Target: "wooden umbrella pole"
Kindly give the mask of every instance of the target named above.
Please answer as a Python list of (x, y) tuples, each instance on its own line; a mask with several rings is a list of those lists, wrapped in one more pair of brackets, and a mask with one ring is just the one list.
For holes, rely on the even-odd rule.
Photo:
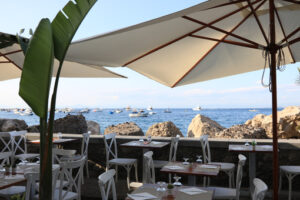
[(271, 59), (270, 68), (271, 72), (271, 76), (272, 100), (272, 118), (273, 140), (273, 198), (274, 200), (278, 200), (278, 167), (279, 169), (278, 162), (278, 148), (277, 127), (277, 92), (276, 71), (276, 53), (278, 49), (276, 44), (275, 41), (276, 36), (275, 33), (275, 23), (274, 14), (275, 10), (274, 5), (274, 0), (269, 0), (270, 31), (270, 44), (269, 48)]

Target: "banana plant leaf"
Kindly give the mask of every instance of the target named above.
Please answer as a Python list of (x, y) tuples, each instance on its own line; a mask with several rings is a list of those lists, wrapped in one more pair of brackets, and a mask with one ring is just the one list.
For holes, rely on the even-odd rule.
[(32, 109), (34, 113), (40, 117), (46, 118), (48, 110), (48, 103), (51, 80), (52, 71), (54, 59), (54, 50), (52, 37), (51, 24), (49, 19), (42, 19), (39, 24), (35, 32), (30, 41), (26, 54), (23, 67), (20, 83), (19, 94)]

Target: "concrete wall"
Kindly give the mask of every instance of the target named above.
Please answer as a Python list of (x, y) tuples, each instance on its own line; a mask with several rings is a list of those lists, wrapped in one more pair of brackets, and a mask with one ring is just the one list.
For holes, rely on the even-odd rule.
[[(91, 176), (98, 177), (104, 170), (100, 168), (105, 166), (105, 150), (102, 135), (92, 135), (90, 140), (89, 149), (90, 170)], [(210, 144), (212, 156), (212, 161), (225, 162), (232, 162), (237, 163), (238, 159), (238, 153), (228, 152), (228, 144), (244, 144), (247, 140), (239, 139), (210, 139)], [(294, 139), (279, 139), (279, 165), (300, 165), (300, 140)], [(196, 155), (202, 155), (202, 152), (199, 138), (181, 138), (179, 143), (177, 155), (177, 160), (181, 161), (183, 157), (187, 157), (195, 161), (196, 159)], [(257, 176), (263, 180), (271, 187), (272, 185), (272, 153), (258, 153), (256, 157), (257, 163)], [(142, 149), (119, 147), (118, 150), (119, 157), (127, 157), (139, 159), (139, 177), (141, 181), (142, 170), (141, 167)], [(167, 160), (169, 153), (169, 146), (160, 150), (154, 151), (154, 159), (158, 159)], [(212, 179), (212, 184), (228, 186), (228, 179), (225, 174), (221, 174), (216, 178)], [(81, 140), (80, 140), (64, 145), (64, 149), (77, 149), (78, 154), (80, 152), (81, 144)], [(141, 137), (131, 136), (117, 136), (117, 143), (120, 144), (133, 140), (137, 140)], [(248, 187), (248, 162), (245, 167), (242, 187)], [(293, 188), (300, 188), (300, 176), (294, 179), (293, 184)], [(272, 144), (272, 139), (263, 139), (261, 140), (255, 140), (260, 144)], [(167, 176), (156, 171), (157, 180), (167, 180)], [(63, 134), (63, 137), (79, 138), (83, 137), (81, 135), (71, 134)], [(38, 134), (28, 133), (28, 139), (34, 139), (38, 138)], [(157, 137), (153, 140), (166, 141), (170, 141), (170, 138), (165, 138)], [(38, 151), (38, 146), (30, 146), (29, 151)], [(124, 178), (126, 177), (125, 170), (122, 170), (120, 176)], [(287, 181), (284, 177), (284, 182), (285, 190), (287, 187)], [(182, 176), (183, 182), (187, 181), (187, 177)], [(245, 156), (249, 157), (246, 153)], [(134, 177), (132, 173), (132, 178)]]

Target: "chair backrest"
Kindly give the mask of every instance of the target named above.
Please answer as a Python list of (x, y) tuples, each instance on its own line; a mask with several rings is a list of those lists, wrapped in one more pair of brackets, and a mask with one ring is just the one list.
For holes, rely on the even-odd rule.
[[(73, 192), (78, 194), (79, 200), (81, 195), (82, 172), (86, 157), (84, 155), (80, 160), (72, 161), (68, 161), (62, 162), (60, 163), (61, 169), (60, 180), (59, 195), (59, 199), (61, 199), (61, 200), (66, 198), (69, 192)], [(68, 180), (68, 185), (64, 191), (66, 192), (63, 192), (64, 185), (65, 186), (63, 182), (64, 180)]]
[(169, 155), (169, 161), (176, 161), (177, 150), (178, 144), (180, 138), (178, 137), (172, 137), (171, 139), (171, 143)]
[(112, 156), (113, 160), (114, 158), (118, 158), (117, 152), (117, 148), (116, 137), (115, 139), (116, 134), (115, 133), (112, 133), (104, 135), (104, 139), (106, 154), (106, 165), (108, 165), (108, 161), (110, 160), (110, 156)]
[(0, 152), (0, 166), (3, 167), (4, 167), (5, 164), (10, 164), (10, 158), (12, 154), (12, 152)]
[(26, 154), (27, 152), (27, 146), (26, 135), (27, 131), (12, 131), (14, 132), (10, 132), (12, 143), (13, 155), (16, 155), (18, 153), (22, 154)]
[(84, 133), (83, 136), (82, 140), (81, 153), (82, 156), (86, 156), (87, 158), (88, 154), (88, 148), (90, 136), (91, 132), (89, 130), (88, 133)]
[[(27, 183), (26, 184), (26, 193), (25, 200), (30, 200), (35, 194), (36, 190), (37, 192), (38, 190), (36, 182), (40, 180), (39, 166), (34, 167), (36, 168), (32, 168), (35, 170), (29, 169), (28, 171), (26, 168), (24, 175), (26, 179)], [(60, 169), (59, 165), (53, 165), (52, 170), (52, 197), (54, 194), (57, 178), (59, 173), (59, 169)], [(30, 194), (33, 192), (34, 194)]]
[(0, 152), (11, 152), (13, 151), (12, 146), (12, 142), (11, 138), (12, 138), (9, 132), (0, 132), (0, 145), (3, 146), (3, 147)]
[(247, 159), (244, 155), (240, 154), (238, 156), (239, 159), (237, 171), (236, 182), (236, 200), (239, 200), (240, 190), (241, 185), (242, 181), (243, 173), (243, 166), (244, 166)]
[(268, 189), (268, 187), (262, 180), (258, 178), (254, 178), (253, 181), (254, 186), (254, 190), (252, 194), (252, 200), (263, 200)]
[(115, 183), (114, 178), (115, 173), (116, 173), (114, 169), (111, 169), (101, 174), (98, 178), (98, 183), (100, 188), (101, 196), (102, 200), (108, 200), (109, 198), (110, 191), (112, 192), (113, 200), (117, 200), (116, 191)]
[(207, 163), (211, 162), (211, 155), (210, 151), (209, 140), (208, 142), (209, 135), (203, 135), (200, 137), (201, 147), (202, 147), (203, 159), (204, 163)]
[[(56, 163), (58, 164), (62, 162), (72, 160), (72, 156), (74, 156), (76, 152), (76, 150), (71, 150), (61, 149), (53, 148), (52, 151), (52, 163)], [(70, 159), (67, 158), (69, 157)], [(61, 159), (62, 158), (64, 159)]]
[(144, 160), (145, 164), (144, 168), (145, 178), (144, 182), (147, 183), (155, 184), (155, 170), (152, 155), (153, 157), (153, 152), (151, 151), (149, 151), (144, 154)]

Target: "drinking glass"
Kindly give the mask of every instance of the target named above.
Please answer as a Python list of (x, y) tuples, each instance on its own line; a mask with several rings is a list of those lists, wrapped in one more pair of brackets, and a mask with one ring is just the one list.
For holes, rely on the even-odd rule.
[(148, 136), (147, 141), (150, 143), (152, 139), (151, 140), (151, 136)]
[(202, 157), (201, 155), (197, 155), (197, 159), (196, 162), (201, 164), (203, 162)]
[(58, 135), (58, 139), (62, 139), (62, 133), (60, 132), (58, 132), (57, 137)]
[(166, 191), (166, 188), (164, 186), (167, 184), (165, 182), (161, 181), (157, 182), (157, 183), (159, 187), (158, 186), (157, 191)]
[(0, 180), (4, 179), (5, 177), (5, 169), (4, 168), (0, 166)]
[(183, 158), (184, 162), (182, 163), (186, 165), (189, 164), (188, 160), (190, 159), (188, 158)]
[(176, 176), (173, 177), (175, 181), (173, 184), (175, 186), (181, 186), (182, 184), (182, 183), (178, 181), (182, 178), (180, 177), (176, 175)]

